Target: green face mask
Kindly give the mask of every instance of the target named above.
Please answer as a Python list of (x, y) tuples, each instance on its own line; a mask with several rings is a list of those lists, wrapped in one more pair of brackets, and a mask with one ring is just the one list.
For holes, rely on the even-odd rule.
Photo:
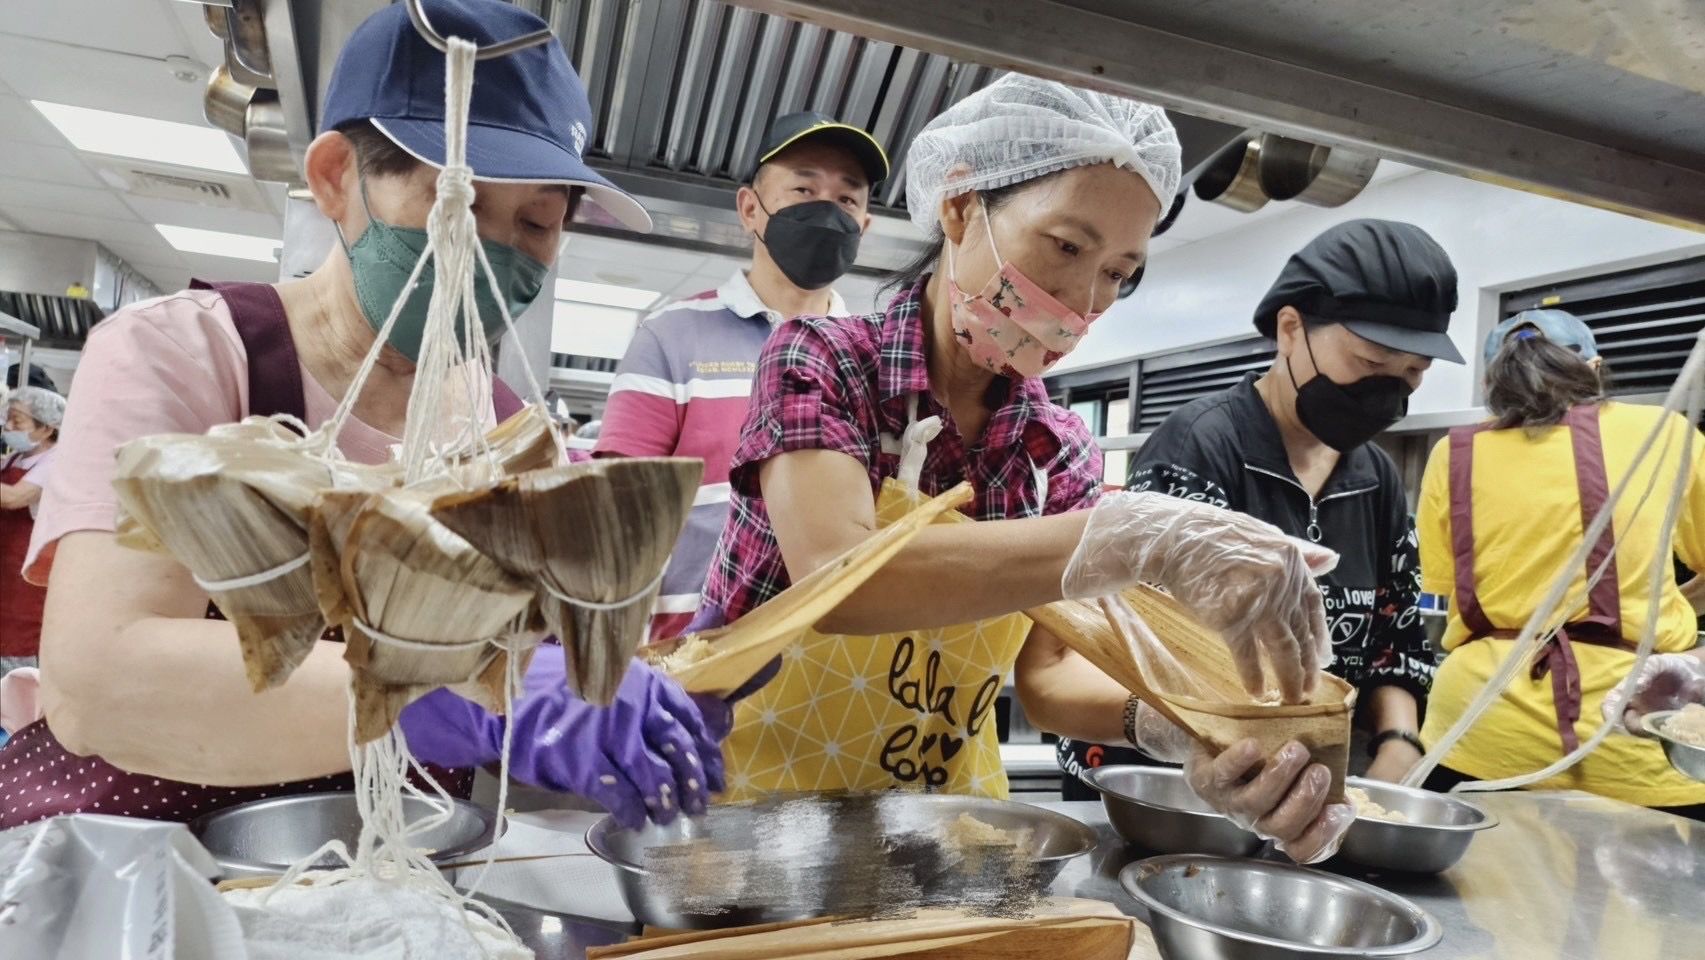
[[(409, 296), (392, 328), (388, 343), (410, 360), (418, 363), (434, 280), (435, 262), (425, 265), (414, 291), (405, 293), (405, 285), (428, 242), (426, 230), (393, 226), (372, 216), (368, 210), (369, 226), (352, 246), (345, 241), (339, 228), (339, 239), (351, 263), (357, 300), (375, 333), (381, 329), (398, 299)], [(509, 246), (485, 240), (481, 241), (511, 318), (517, 318), (538, 297), (552, 268)], [(503, 316), (483, 270), (479, 270), (474, 286), (482, 326), (489, 342), (495, 343), (505, 331)], [(464, 335), (461, 319), (455, 327), (459, 341)], [(367, 208), (364, 182), (361, 199)]]

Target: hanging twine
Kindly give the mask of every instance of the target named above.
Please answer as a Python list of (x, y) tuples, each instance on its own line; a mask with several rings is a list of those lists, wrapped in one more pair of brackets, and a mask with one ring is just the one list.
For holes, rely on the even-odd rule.
[[(473, 173), (466, 163), (467, 128), (476, 46), (464, 40), (450, 37), (446, 57), (446, 156), (428, 226), (428, 244), (348, 391), (327, 426), (306, 440), (328, 458), (336, 458), (335, 442), (430, 257), (436, 260), (436, 275), (420, 357), (411, 391), (402, 454), (406, 482), (414, 482), (448, 469), (439, 444), (444, 391), (460, 386), (467, 392), (469, 416), (458, 425), (461, 441), (471, 449), (486, 451), (482, 418), (471, 414), (490, 402), (491, 355), (481, 330), (474, 292), (474, 265), (485, 261), (471, 208), (474, 197)], [(317, 886), (367, 880), (403, 885), (460, 910), (465, 922), (475, 911), (519, 943), (503, 918), (494, 910), (455, 889), (422, 848), (410, 839), (448, 823), (455, 811), (448, 793), (420, 766), (397, 729), (367, 744), (357, 744), (355, 699), (352, 676), (347, 729), (355, 798), (362, 825), (355, 852), (336, 840), (298, 861), (264, 893), (261, 902), (301, 881)], [(511, 716), (520, 685), (521, 648), (500, 638), (473, 643), (494, 643), (507, 650), (503, 714)], [(508, 772), (512, 732), (506, 723), (501, 747), (498, 823), (501, 834), (507, 798)], [(433, 813), (410, 823), (404, 800), (419, 800)], [(334, 870), (309, 872), (328, 853), (345, 864)], [(398, 645), (408, 643), (357, 624), (374, 639)], [(430, 796), (409, 780), (411, 769), (432, 788)], [(496, 854), (493, 847), (475, 883), (475, 890)], [(459, 344), (455, 328), (459, 317), (464, 326)], [(537, 402), (544, 402), (534, 383)]]

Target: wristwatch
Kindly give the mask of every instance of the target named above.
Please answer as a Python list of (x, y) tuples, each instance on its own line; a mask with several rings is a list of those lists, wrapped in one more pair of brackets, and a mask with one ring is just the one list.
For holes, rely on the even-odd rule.
[(1411, 745), (1424, 756), (1427, 751), (1426, 747), (1414, 731), (1392, 729), (1380, 732), (1369, 741), (1367, 751), (1369, 758), (1375, 758), (1383, 744), (1394, 739), (1401, 740)]
[(1134, 747), (1140, 746), (1137, 740), (1137, 720), (1141, 701), (1139, 697), (1131, 695), (1126, 702), (1123, 714), (1123, 728), (1126, 740)]

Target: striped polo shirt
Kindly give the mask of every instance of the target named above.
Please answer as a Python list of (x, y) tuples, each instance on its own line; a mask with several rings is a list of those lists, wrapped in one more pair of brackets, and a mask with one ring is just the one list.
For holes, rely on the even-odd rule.
[[(666, 570), (650, 627), (653, 640), (679, 635), (697, 611), (712, 555), (728, 512), (730, 463), (740, 438), (759, 355), (773, 328), (787, 318), (763, 305), (743, 271), (738, 271), (720, 288), (665, 305), (642, 320), (615, 374), (594, 455), (695, 457), (704, 460), (704, 476), (686, 526)], [(835, 317), (848, 315), (843, 299), (831, 290), (830, 313)]]

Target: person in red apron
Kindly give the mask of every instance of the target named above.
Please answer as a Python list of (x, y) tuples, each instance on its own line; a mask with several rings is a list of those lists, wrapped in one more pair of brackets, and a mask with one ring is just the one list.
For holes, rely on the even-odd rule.
[[(1261, 640), (1287, 694), (1301, 697), (1327, 646), (1323, 609), (1307, 565), (1325, 558), (1247, 516), (1158, 494), (1101, 493), (1101, 459), (1082, 420), (1051, 402), (1041, 376), (1068, 352), (1140, 272), (1149, 235), (1180, 179), (1177, 137), (1160, 108), (1013, 73), (954, 105), (919, 132), (907, 159), (908, 209), (917, 228), (936, 239), (882, 312), (860, 317), (799, 317), (781, 325), (766, 342), (731, 475), (731, 512), (715, 554), (697, 626), (734, 621), (903, 513), (910, 493), (936, 495), (968, 480), (976, 496), (963, 512), (977, 522), (939, 522), (928, 527), (782, 658), (778, 676), (739, 708), (727, 752), (730, 787), (739, 795), (791, 789), (926, 789), (999, 796), (1006, 790), (988, 711), (1004, 675), (1047, 676), (1032, 688), (1072, 736), (1116, 738), (1124, 724), (1128, 692), (1020, 617), (1022, 611), (1067, 597), (1100, 597), (1140, 581), (1159, 582), (1247, 645), (1233, 651), (1259, 681)], [(1326, 771), (1299, 748), (1272, 759), (1250, 754), (1250, 741), (1202, 764), (1223, 767), (1211, 800), (1316, 853), (1343, 813), (1326, 813)]]
[(9, 394), (4, 409), (4, 431), (0, 433), (0, 445), (9, 451), (0, 461), (0, 677), (14, 669), (36, 666), (45, 590), (22, 579), (22, 570), (42, 491), (49, 475), (65, 407), (64, 397), (40, 387), (24, 387)]
[[(1617, 403), (1603, 397), (1605, 376), (1591, 329), (1566, 311), (1540, 310), (1517, 314), (1494, 329), (1485, 346), (1488, 423), (1454, 429), (1434, 450), (1423, 480), (1418, 519), (1424, 590), (1450, 599), (1445, 648), (1422, 736), (1429, 744), (1443, 737), (1495, 671), (1558, 574), (1557, 564), (1574, 554), (1612, 489), (1631, 472), (1638, 447), (1662, 418), (1670, 432), (1668, 454), (1642, 466), (1566, 597), (1567, 621), (1444, 761), (1427, 786), (1443, 790), (1465, 780), (1505, 779), (1541, 769), (1580, 746), (1598, 724), (1608, 695), (1630, 670), (1647, 615), (1653, 562), (1663, 567), (1655, 650), (1683, 658), (1697, 646), (1695, 612), (1675, 583), (1673, 563), (1657, 549), (1664, 521), (1660, 496), (1636, 515), (1637, 495), (1655, 475), (1661, 491), (1674, 475), (1688, 423), (1655, 407)], [(1613, 736), (1573, 769), (1538, 786), (1588, 790), (1631, 802), (1698, 816), (1705, 812), (1705, 787), (1672, 771), (1657, 743)], [(1674, 539), (1674, 551), (1690, 569), (1705, 568), (1705, 478), (1697, 462), (1688, 467), (1688, 487)], [(1604, 575), (1588, 590), (1590, 574), (1601, 569)]]
[[(348, 788), (348, 671), (338, 642), (321, 642), (284, 686), (256, 695), (247, 682), (236, 637), (188, 571), (168, 557), (121, 548), (115, 541), (114, 450), (136, 437), (168, 432), (198, 434), (249, 415), (291, 414), (313, 428), (331, 418), (397, 299), (407, 297), (377, 366), (336, 441), (347, 458), (368, 463), (387, 460), (408, 416), (477, 417), (491, 425), (520, 407), (512, 391), (494, 381), (487, 401), (456, 390), (444, 411), (407, 410), (432, 282), (430, 272), (408, 293), (403, 289), (424, 243), (442, 145), (444, 58), (413, 29), (403, 5), (393, 5), (361, 24), (340, 56), (303, 173), (314, 200), (343, 240), (308, 277), (278, 284), (207, 284), (123, 309), (93, 329), (79, 366), (55, 470), (42, 499), (25, 572), (48, 589), (41, 658), (43, 718), (20, 730), (0, 751), (0, 829), (57, 814), (84, 812), (180, 820), (259, 797)], [(629, 819), (667, 819), (720, 787), (716, 738), (693, 701), (657, 673), (635, 666), (611, 710), (595, 709), (566, 693), (560, 656), (537, 656), (509, 721), (444, 692), (401, 722), (420, 759), (463, 766), (447, 784), (466, 791), (470, 766), (495, 761), (508, 723), (522, 764), (536, 785), (587, 794)], [(555, 41), (477, 64), (468, 131), (477, 225), (498, 282), (475, 279), (488, 337), (503, 330), (497, 297), (517, 316), (544, 290), (576, 203), (588, 199), (636, 231), (650, 228), (644, 209), (587, 167), (581, 156), (593, 118), (584, 89)], [(487, 45), (545, 28), (540, 18), (499, 0), (425, 0), (424, 11), (440, 32)]]

